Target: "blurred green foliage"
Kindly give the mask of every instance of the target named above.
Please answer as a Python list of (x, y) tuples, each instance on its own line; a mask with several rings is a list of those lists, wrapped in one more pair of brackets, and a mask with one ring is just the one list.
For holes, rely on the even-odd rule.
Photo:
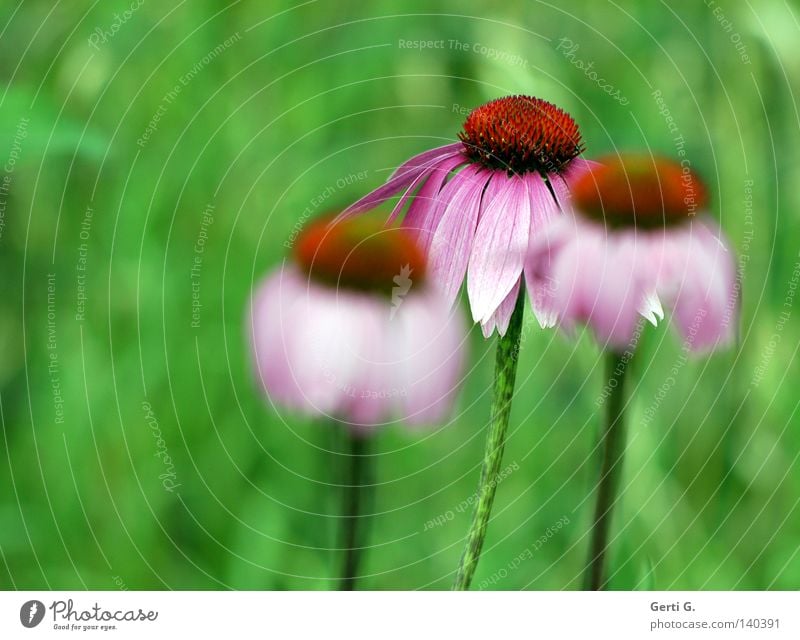
[[(582, 127), (589, 157), (621, 149), (650, 149), (675, 156), (675, 138), (653, 94), (660, 90), (693, 165), (713, 187), (713, 212), (743, 257), (741, 339), (737, 349), (685, 363), (650, 421), (643, 419), (682, 354), (668, 324), (649, 330), (636, 362), (634, 407), (612, 566), (614, 588), (796, 589), (800, 578), (797, 380), (798, 310), (784, 303), (798, 262), (800, 194), (797, 93), (800, 77), (797, 4), (771, 1), (703, 3), (516, 2), (230, 2), (144, 2), (4, 3), (0, 9), (0, 160), (15, 157), (0, 228), (3, 294), (0, 298), (0, 404), (3, 432), (0, 472), (0, 586), (7, 588), (327, 589), (339, 563), (335, 536), (342, 458), (325, 451), (338, 446), (330, 428), (276, 412), (253, 384), (243, 319), (252, 285), (285, 256), (284, 242), (307, 207), (316, 213), (351, 202), (411, 154), (455, 139), (465, 110), (501, 94), (526, 93), (552, 100), (570, 112)], [(502, 483), (476, 585), (496, 589), (578, 589), (596, 472), (597, 394), (603, 382), (598, 348), (587, 334), (574, 341), (536, 326), (528, 316), (506, 464), (520, 466)], [(448, 588), (470, 514), (456, 509), (476, 487), (488, 410), (493, 345), (472, 331), (471, 363), (453, 422), (428, 432), (386, 428), (375, 439), (377, 490), (362, 588)], [(565, 516), (570, 522), (522, 561), (514, 561)], [(597, 86), (592, 69), (627, 100), (625, 106)], [(408, 49), (404, 41), (443, 41), (440, 48)], [(425, 530), (426, 522), (450, 511), (453, 519)], [(193, 288), (201, 307), (193, 327)], [(174, 471), (172, 492), (161, 482)], [(202, 220), (210, 203), (214, 223)], [(190, 269), (200, 254), (198, 278)]]

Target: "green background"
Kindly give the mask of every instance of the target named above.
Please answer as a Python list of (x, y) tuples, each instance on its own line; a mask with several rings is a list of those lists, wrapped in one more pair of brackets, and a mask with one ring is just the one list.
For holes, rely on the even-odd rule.
[[(711, 184), (713, 212), (742, 256), (743, 301), (738, 347), (683, 364), (650, 422), (643, 418), (682, 355), (669, 323), (648, 330), (636, 361), (629, 447), (612, 559), (614, 589), (794, 589), (800, 579), (798, 312), (785, 297), (797, 283), (799, 189), (797, 88), (800, 83), (800, 10), (795, 2), (757, 0), (749, 2), (406, 2), (144, 2), (104, 41), (88, 43), (96, 29), (109, 32), (129, 2), (6, 2), (0, 9), (0, 161), (14, 157), (0, 234), (0, 418), (0, 586), (7, 588), (330, 589), (340, 558), (334, 550), (342, 466), (332, 428), (276, 412), (254, 385), (242, 327), (252, 283), (284, 259), (283, 243), (307, 207), (315, 214), (346, 204), (383, 181), (389, 170), (414, 153), (454, 140), (466, 110), (500, 95), (523, 93), (545, 97), (569, 111), (581, 125), (589, 157), (626, 148), (676, 154), (676, 143), (652, 93), (661, 90), (694, 167)], [(593, 402), (604, 380), (599, 349), (588, 334), (575, 341), (533, 324), (528, 314), (505, 464), (519, 466), (501, 483), (476, 586), (492, 589), (579, 589), (598, 458), (594, 450), (600, 417)], [(376, 490), (361, 588), (448, 588), (470, 515), (456, 508), (475, 491), (488, 412), (493, 346), (472, 328), (470, 365), (452, 422), (428, 432), (389, 427), (374, 438)], [(215, 205), (197, 281), (200, 327), (192, 327), (192, 263), (207, 204)], [(582, 59), (629, 101), (622, 106), (575, 65)], [(158, 450), (169, 453), (178, 487), (168, 492), (159, 477), (169, 470)], [(407, 50), (400, 40), (443, 40), (439, 49)], [(136, 144), (159, 111), (158, 127), (143, 146)], [(562, 37), (580, 46), (569, 59), (559, 47)], [(450, 511), (453, 519), (425, 531), (426, 522)], [(81, 283), (87, 297), (85, 318), (77, 319)], [(537, 549), (536, 541), (565, 519), (569, 521)], [(481, 45), (509, 54), (494, 61)], [(164, 96), (185, 79), (173, 100)]]

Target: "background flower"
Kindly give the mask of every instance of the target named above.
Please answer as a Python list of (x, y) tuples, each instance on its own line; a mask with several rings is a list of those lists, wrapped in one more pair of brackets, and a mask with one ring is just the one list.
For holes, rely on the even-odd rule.
[(463, 369), (465, 328), (461, 312), (452, 309), (425, 280), (425, 260), (403, 229), (385, 229), (377, 223), (365, 220), (350, 220), (330, 225), (327, 217), (310, 224), (298, 239), (293, 261), (271, 273), (257, 289), (248, 319), (258, 375), (270, 397), (280, 405), (315, 416), (328, 416), (363, 429), (397, 418), (408, 424), (433, 423), (445, 420), (452, 406)]
[(553, 221), (531, 247), (527, 269), (537, 281), (551, 285), (543, 288), (542, 308), (546, 310), (547, 322), (571, 329), (578, 323), (586, 323), (611, 349), (625, 349), (632, 340), (640, 316), (655, 324), (664, 316), (662, 305), (672, 309), (672, 320), (691, 349), (697, 351), (727, 345), (735, 335), (738, 317), (734, 256), (724, 235), (707, 213), (707, 190), (698, 177), (671, 160), (642, 155), (603, 158), (598, 165), (585, 172), (574, 185), (574, 200), (567, 215)]

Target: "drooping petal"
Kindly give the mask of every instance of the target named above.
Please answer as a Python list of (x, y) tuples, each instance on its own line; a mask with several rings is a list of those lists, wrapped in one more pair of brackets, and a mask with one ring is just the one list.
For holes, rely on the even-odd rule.
[[(570, 196), (569, 185), (564, 176), (560, 175), (550, 175), (548, 178), (549, 183), (554, 193), (558, 210), (563, 211), (569, 207), (570, 203)], [(550, 194), (550, 198), (553, 199), (553, 194)]]
[(564, 179), (568, 185), (575, 181), (585, 172), (600, 167), (601, 163), (579, 157), (572, 160), (563, 174)]
[(352, 396), (360, 391), (364, 354), (371, 346), (366, 340), (363, 303), (359, 295), (340, 290), (332, 292), (325, 288), (322, 296), (316, 291), (323, 288), (313, 284), (314, 290), (298, 310), (299, 315), (292, 326), (286, 327), (284, 331), (292, 334), (294, 355), (294, 375), (309, 401), (321, 413), (353, 419), (348, 414), (347, 407), (351, 404)]
[(737, 308), (735, 289), (735, 273), (732, 254), (715, 223), (703, 216), (688, 224), (665, 228), (658, 231), (640, 231), (641, 249), (637, 252), (635, 269), (647, 298), (654, 299), (653, 313), (648, 312), (649, 301), (645, 300), (639, 311), (653, 323), (655, 314), (663, 315), (660, 302), (673, 309), (672, 320), (687, 342), (688, 349), (702, 351), (728, 341), (735, 332), (734, 314)]
[(349, 300), (345, 299), (350, 294), (343, 294), (308, 281), (292, 267), (287, 267), (267, 279), (255, 296), (252, 318), (253, 343), (260, 376), (266, 390), (271, 397), (285, 406), (314, 415), (337, 415), (346, 403), (348, 390), (353, 387), (354, 377), (358, 371), (358, 356), (362, 334), (359, 330), (358, 316)]
[(676, 257), (684, 263), (683, 273), (676, 290), (673, 282), (674, 311), (673, 320), (692, 351), (705, 351), (728, 344), (735, 337), (738, 306), (736, 291), (736, 275), (733, 253), (721, 236), (714, 232), (712, 226), (702, 219), (696, 219), (685, 233), (686, 252)]
[[(549, 250), (551, 231), (556, 228), (551, 224), (560, 214), (562, 203), (556, 201), (544, 181), (537, 174), (527, 174), (526, 178), (531, 198), (531, 222), (529, 242), (529, 248), (540, 247), (536, 258), (531, 251), (527, 253), (525, 271), (526, 283), (534, 314), (542, 328), (553, 326), (556, 320), (555, 312), (547, 302), (553, 285), (550, 277), (539, 278), (532, 277), (536, 269), (531, 263), (532, 260), (546, 258), (547, 252), (541, 249)], [(558, 176), (551, 176), (550, 181), (559, 199), (567, 197), (568, 190), (562, 178)], [(544, 244), (540, 241), (544, 237)]]
[(432, 278), (450, 305), (455, 301), (466, 271), (478, 221), (483, 191), (492, 173), (472, 165), (467, 167), (450, 180), (443, 189), (440, 196), (440, 206), (444, 208), (440, 221), (434, 233), (429, 254), (429, 270)]
[(555, 200), (546, 183), (537, 174), (529, 173), (524, 177), (529, 190), (531, 206), (531, 220), (530, 231), (531, 239), (535, 238), (545, 226), (559, 215), (561, 211), (559, 203)]
[(559, 222), (563, 236), (549, 256), (549, 263), (544, 271), (536, 274), (538, 282), (547, 277), (550, 282), (550, 290), (546, 292), (547, 310), (558, 318), (559, 324), (569, 329), (580, 323), (588, 324), (603, 343), (614, 349), (624, 349), (628, 347), (634, 335), (644, 294), (634, 269), (636, 244), (635, 237), (608, 236), (602, 226), (582, 222), (569, 218)]
[(249, 336), (254, 356), (254, 365), (256, 376), (261, 382), (266, 391), (279, 402), (292, 405), (302, 404), (303, 398), (293, 383), (290, 364), (285, 352), (285, 344), (281, 341), (282, 328), (286, 322), (289, 309), (293, 307), (296, 296), (301, 293), (301, 288), (296, 285), (296, 274), (293, 268), (280, 267), (259, 284), (254, 293), (251, 306), (246, 316), (246, 331)]
[(424, 167), (413, 171), (409, 171), (403, 174), (390, 179), (382, 185), (364, 196), (349, 206), (338, 215), (334, 220), (334, 224), (352, 216), (372, 209), (396, 195), (413, 183), (416, 178), (430, 170)]
[(485, 198), (468, 267), (467, 286), (473, 319), (480, 322), (488, 320), (514, 287), (518, 286), (528, 245), (531, 222), (531, 199), (526, 182), (522, 177), (501, 178), (503, 187), (492, 199)]
[(581, 275), (586, 299), (593, 298), (587, 320), (601, 341), (614, 349), (623, 350), (634, 346), (632, 342), (647, 294), (636, 272), (636, 257), (646, 253), (647, 241), (641, 234), (623, 233), (608, 235), (604, 228), (597, 226), (592, 247), (585, 255), (583, 271)]
[(395, 386), (400, 402), (400, 418), (407, 424), (415, 425), (436, 423), (444, 419), (452, 406), (458, 387), (464, 359), (464, 345), (466, 338), (466, 329), (463, 314), (457, 309), (451, 309), (435, 291), (421, 291), (404, 301), (392, 323), (390, 344), (396, 359), (390, 364), (395, 375)]
[(583, 298), (583, 291), (579, 289), (579, 268), (580, 250), (577, 246), (577, 240), (574, 227), (567, 227), (559, 221), (552, 226), (560, 225), (561, 237), (547, 247), (549, 253), (542, 255), (538, 262), (538, 269), (526, 268), (526, 279), (531, 282), (531, 286), (538, 285), (536, 297), (530, 296), (535, 312), (540, 308), (537, 318), (543, 327), (553, 326), (557, 323), (568, 330), (588, 317), (589, 304)]
[(424, 179), (438, 163), (445, 159), (457, 156), (463, 158), (462, 154), (453, 149), (454, 145), (449, 145), (436, 149), (429, 150), (411, 158), (395, 171), (384, 184), (364, 196), (341, 212), (334, 222), (338, 222), (351, 216), (374, 208), (402, 191), (407, 189), (419, 179)]
[(390, 351), (390, 328), (389, 305), (382, 303), (379, 299), (363, 298), (358, 301), (357, 316), (354, 320), (360, 335), (357, 355), (357, 370), (353, 377), (352, 387), (348, 391), (348, 396), (346, 413), (349, 424), (367, 429), (378, 425), (390, 419), (396, 399), (391, 393), (395, 387), (395, 378), (393, 374)]
[(462, 142), (457, 142), (428, 150), (414, 156), (402, 164), (390, 175), (389, 180), (405, 174), (409, 172), (414, 172), (423, 166), (427, 166), (437, 159), (455, 154), (463, 155), (462, 152), (464, 148)]
[(658, 295), (655, 291), (646, 291), (644, 294), (643, 299), (637, 311), (654, 326), (657, 326), (658, 322), (664, 318), (664, 313), (662, 305)]
[(485, 321), (480, 325), (485, 338), (489, 338), (492, 334), (495, 328), (501, 337), (505, 335), (509, 325), (511, 316), (515, 308), (521, 285), (521, 278), (519, 278), (512, 289), (493, 314)]
[[(415, 189), (419, 188), (418, 192), (413, 197), (401, 226), (409, 229), (420, 239), (422, 248), (426, 251), (430, 243), (435, 225), (435, 213), (438, 208), (436, 198), (451, 171), (466, 163), (467, 159), (461, 154), (456, 154), (440, 159), (431, 167), (431, 171), (418, 177), (401, 198), (393, 210), (388, 222), (392, 222), (397, 217)], [(424, 233), (426, 237), (419, 238)]]
[[(556, 198), (555, 204), (549, 189), (537, 175), (529, 174), (528, 179), (534, 202), (532, 206), (533, 214), (528, 255), (525, 266), (525, 279), (534, 314), (542, 328), (553, 327), (558, 322), (559, 312), (555, 294), (556, 290), (560, 285), (549, 270), (551, 257), (558, 252), (574, 230), (575, 221), (573, 217), (563, 215), (571, 212), (571, 202), (570, 185), (585, 172), (599, 166), (599, 163), (581, 158), (574, 158), (562, 174), (549, 174), (548, 179)], [(566, 218), (562, 223), (562, 217)]]

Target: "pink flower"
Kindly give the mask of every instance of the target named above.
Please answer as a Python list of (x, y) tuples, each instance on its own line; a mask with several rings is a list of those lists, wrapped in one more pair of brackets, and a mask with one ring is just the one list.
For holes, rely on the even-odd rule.
[(706, 214), (707, 190), (696, 175), (672, 160), (644, 155), (627, 155), (604, 159), (574, 182), (572, 207), (566, 215), (554, 220), (532, 244), (526, 268), (544, 292), (541, 302), (548, 323), (570, 328), (585, 322), (611, 349), (622, 350), (633, 340), (640, 315), (654, 324), (664, 317), (663, 305), (672, 309), (672, 319), (690, 349), (701, 352), (729, 343), (735, 334), (738, 310), (733, 252), (715, 222)]
[[(539, 230), (565, 206), (569, 195), (567, 183), (589, 163), (576, 158), (582, 151), (581, 137), (576, 123), (568, 114), (546, 101), (526, 96), (513, 96), (494, 100), (472, 111), (465, 122), (460, 142), (429, 150), (413, 157), (398, 168), (384, 185), (366, 195), (343, 212), (345, 217), (369, 210), (402, 193), (390, 216), (392, 222), (408, 204), (402, 226), (413, 232), (429, 258), (431, 275), (450, 305), (454, 302), (465, 278), (473, 319), (480, 323), (487, 338), (496, 327), (500, 335), (505, 334), (520, 288), (528, 246)], [(535, 313), (540, 317), (538, 284), (527, 278)]]
[(258, 377), (271, 399), (282, 406), (313, 416), (329, 416), (363, 430), (397, 417), (410, 424), (433, 423), (444, 419), (452, 406), (462, 370), (465, 332), (463, 317), (455, 311), (426, 283), (424, 258), (406, 231), (388, 228), (364, 219), (334, 223), (326, 219), (312, 222), (298, 238), (292, 262), (274, 271), (257, 288), (247, 320)]

